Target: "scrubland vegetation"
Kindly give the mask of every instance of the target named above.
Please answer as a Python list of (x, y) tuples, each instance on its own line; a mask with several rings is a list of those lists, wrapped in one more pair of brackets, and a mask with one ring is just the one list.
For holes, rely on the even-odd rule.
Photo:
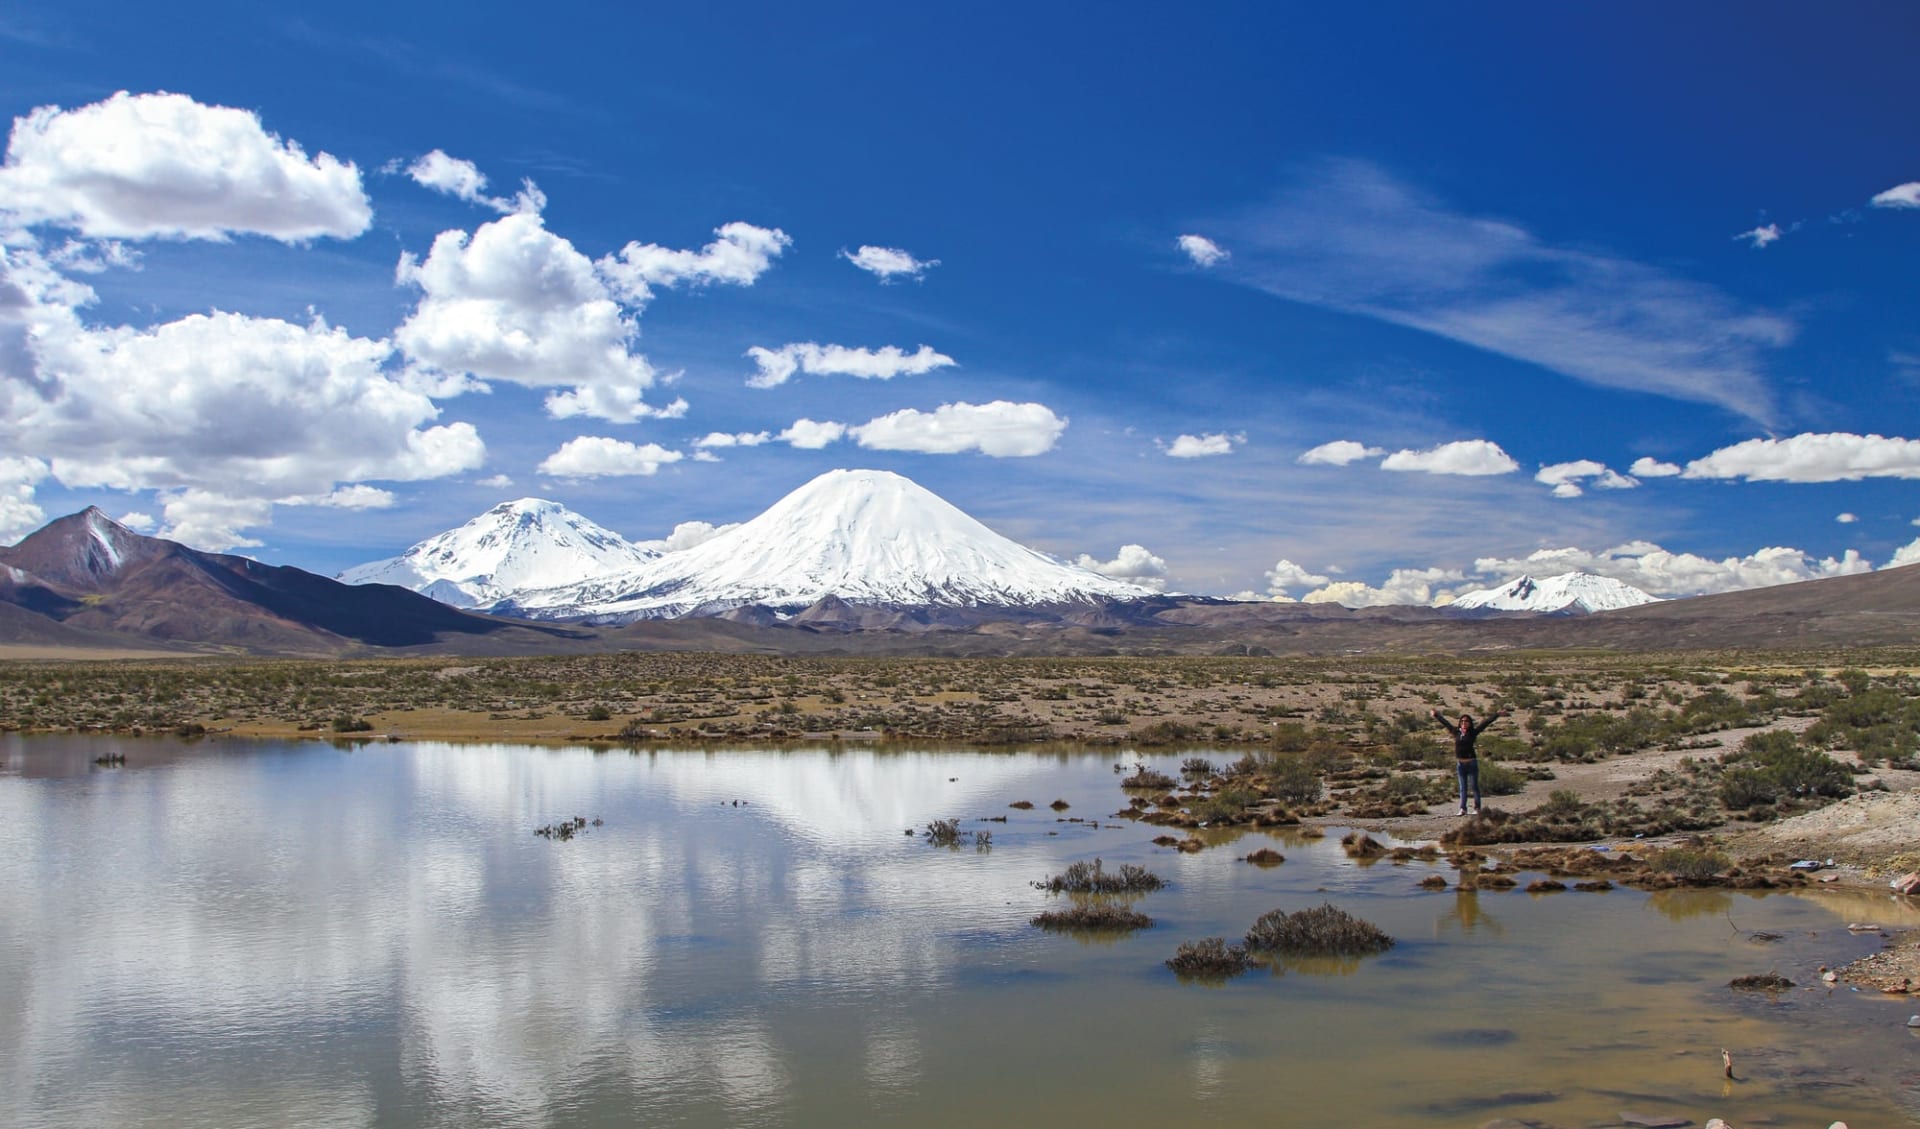
[[(560, 657), (451, 660), (15, 663), (0, 666), (0, 730), (368, 738), (384, 736), (583, 741), (607, 743), (936, 742), (992, 747), (1056, 744), (1117, 748), (1124, 816), (1177, 827), (1284, 826), (1323, 816), (1373, 822), (1418, 817), (1453, 800), (1451, 749), (1428, 712), (1511, 710), (1481, 738), (1481, 782), (1490, 810), (1450, 830), (1454, 845), (1577, 842), (1612, 836), (1688, 833), (1793, 814), (1854, 793), (1872, 771), (1920, 769), (1920, 680), (1911, 674), (1913, 654), (1499, 656), (1486, 658), (1154, 658), (880, 659), (626, 653)], [(1609, 795), (1560, 785), (1588, 766), (1653, 752), (1647, 771)], [(1177, 776), (1166, 769), (1165, 753), (1182, 754)]]

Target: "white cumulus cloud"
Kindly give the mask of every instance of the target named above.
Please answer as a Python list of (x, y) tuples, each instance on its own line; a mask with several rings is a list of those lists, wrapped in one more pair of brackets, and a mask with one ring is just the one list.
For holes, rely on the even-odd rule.
[(48, 475), (49, 469), (45, 462), (37, 458), (21, 456), (0, 456), (0, 544), (11, 545), (43, 524), (45, 520), (44, 510), (35, 502), (36, 485)]
[(1676, 476), (1682, 474), (1682, 468), (1675, 464), (1648, 457), (1640, 457), (1629, 467), (1629, 474), (1639, 478), (1655, 478)]
[(1834, 520), (1838, 523), (1843, 524), (1852, 524), (1856, 523), (1860, 520), (1858, 516), (1851, 512), (1843, 512), (1835, 516)]
[(656, 408), (641, 399), (658, 378), (650, 363), (630, 349), (639, 331), (594, 272), (593, 264), (566, 239), (547, 231), (540, 215), (523, 211), (480, 226), (473, 234), (453, 229), (438, 236), (424, 262), (403, 254), (395, 275), (398, 283), (418, 286), (423, 296), (393, 337), (411, 360), (436, 370), (537, 388), (572, 386), (549, 394), (546, 409), (558, 419), (582, 415), (621, 423), (685, 411), (684, 405)]
[(125, 527), (141, 533), (147, 533), (156, 528), (158, 523), (156, 518), (144, 512), (134, 511), (122, 514), (116, 519), (117, 523)]
[(239, 497), (224, 493), (196, 489), (160, 493), (165, 523), (158, 536), (210, 551), (259, 546), (263, 543), (242, 531), (270, 523), (273, 501), (263, 498)]
[(106, 100), (71, 110), (44, 105), (15, 120), (0, 178), (0, 209), (26, 224), (58, 224), (93, 237), (226, 239), (235, 234), (259, 234), (290, 243), (322, 237), (353, 238), (368, 229), (372, 214), (358, 167), (323, 152), (310, 159), (298, 144), (271, 134), (253, 111), (203, 104), (178, 93), (131, 94), (121, 91)]
[(94, 299), (90, 289), (62, 277), (28, 247), (0, 248), (0, 403), (0, 448), (43, 460), (65, 486), (166, 491), (162, 506), (174, 534), (206, 549), (245, 543), (240, 522), (266, 518), (275, 499), (324, 497), (343, 484), (431, 479), (480, 466), (486, 448), (468, 422), (434, 423), (441, 412), (429, 397), (392, 378), (385, 367), (393, 348), (386, 342), (357, 337), (317, 320), (305, 325), (228, 313), (197, 314), (144, 329), (86, 326), (79, 311)]
[(1920, 180), (1901, 184), (1872, 196), (1871, 202), (1873, 206), (1887, 208), (1920, 208)]
[(341, 509), (360, 510), (393, 508), (397, 501), (397, 496), (391, 491), (362, 484), (349, 484), (321, 494), (307, 495), (296, 495), (274, 499), (275, 504), (290, 506), (310, 506)]
[(661, 466), (681, 461), (685, 455), (653, 443), (641, 444), (600, 436), (579, 436), (566, 442), (538, 465), (538, 473), (563, 478), (583, 478), (654, 475)]
[(1920, 440), (1847, 433), (1804, 433), (1783, 439), (1752, 439), (1723, 448), (1688, 463), (1683, 476), (1694, 479), (1732, 479), (1805, 483), (1861, 480), (1868, 478), (1920, 479)]
[(511, 487), (515, 481), (509, 476), (503, 473), (499, 473), (479, 480), (475, 484), (490, 489), (505, 489)]
[(1112, 578), (1126, 581), (1157, 590), (1163, 590), (1166, 584), (1167, 562), (1140, 544), (1122, 544), (1113, 560), (1101, 561), (1089, 554), (1081, 554), (1075, 563), (1080, 567)]
[(1296, 462), (1302, 465), (1324, 465), (1345, 466), (1361, 459), (1380, 457), (1386, 453), (1383, 448), (1373, 447), (1351, 440), (1336, 440), (1311, 448), (1297, 457)]
[(713, 432), (694, 441), (694, 447), (705, 448), (748, 446), (757, 446), (769, 442), (773, 437), (768, 431), (735, 433)]
[(1301, 603), (1331, 603), (1351, 608), (1406, 605), (1429, 605), (1437, 598), (1439, 585), (1464, 580), (1464, 575), (1457, 570), (1427, 568), (1423, 569), (1394, 569), (1384, 584), (1376, 588), (1357, 581), (1336, 581), (1301, 597)]
[(784, 231), (735, 220), (715, 230), (716, 239), (697, 251), (672, 249), (649, 243), (629, 242), (617, 254), (603, 257), (596, 265), (604, 278), (630, 304), (643, 307), (654, 295), (654, 287), (701, 286), (717, 283), (751, 286), (793, 242)]
[(1543, 465), (1535, 475), (1535, 481), (1552, 486), (1554, 497), (1578, 497), (1584, 493), (1583, 485), (1604, 489), (1630, 489), (1640, 485), (1636, 479), (1621, 475), (1595, 460), (1584, 459), (1554, 464)]
[(489, 181), (473, 162), (453, 157), (438, 149), (434, 149), (407, 167), (407, 175), (421, 186), (453, 196), (464, 201), (490, 208), (503, 214), (519, 211), (540, 212), (545, 205), (545, 197), (531, 181), (524, 182), (522, 192), (513, 199), (486, 195), (485, 190)]
[(1763, 249), (1781, 238), (1782, 232), (1778, 225), (1770, 223), (1738, 234), (1733, 237), (1736, 241), (1741, 240), (1749, 241), (1755, 250)]
[(1387, 456), (1380, 465), (1384, 470), (1406, 472), (1421, 472), (1438, 475), (1487, 476), (1511, 473), (1519, 470), (1519, 464), (1494, 442), (1482, 439), (1451, 442), (1423, 450), (1404, 449)]
[(677, 524), (667, 538), (660, 543), (663, 552), (673, 552), (692, 548), (736, 527), (738, 523), (731, 523), (717, 526), (703, 521), (689, 521)]
[(1268, 582), (1268, 595), (1285, 600), (1293, 589), (1313, 589), (1332, 583), (1331, 576), (1317, 574), (1283, 557), (1265, 574)]
[(927, 270), (940, 264), (938, 259), (921, 260), (902, 249), (863, 245), (853, 252), (840, 250), (839, 255), (860, 269), (876, 276), (883, 283), (892, 282), (897, 276), (920, 280)]
[(1209, 238), (1195, 234), (1182, 234), (1176, 241), (1178, 247), (1195, 264), (1202, 267), (1210, 267), (1230, 257), (1230, 253)]
[(1674, 553), (1650, 542), (1638, 541), (1595, 552), (1572, 547), (1539, 550), (1520, 558), (1487, 557), (1475, 560), (1475, 573), (1505, 579), (1525, 573), (1543, 577), (1578, 570), (1620, 580), (1657, 596), (1668, 597), (1710, 594), (1869, 571), (1872, 565), (1851, 549), (1838, 558), (1815, 558), (1796, 548), (1770, 547), (1743, 556), (1712, 559), (1689, 553)]
[(775, 437), (779, 440), (799, 449), (820, 449), (843, 438), (848, 430), (845, 424), (831, 421), (819, 421), (803, 418), (796, 421)]
[(954, 359), (922, 344), (912, 354), (892, 345), (876, 349), (859, 348), (805, 342), (785, 344), (776, 350), (758, 346), (749, 348), (746, 355), (755, 359), (759, 372), (747, 380), (747, 386), (764, 389), (782, 385), (798, 372), (814, 375), (846, 375), (866, 379), (888, 380), (900, 375), (920, 375), (957, 364)]
[(1208, 433), (1200, 436), (1181, 434), (1170, 444), (1166, 446), (1165, 452), (1170, 458), (1196, 458), (1230, 454), (1236, 443), (1245, 443), (1245, 434)]
[(1889, 568), (1900, 567), (1920, 563), (1920, 537), (1897, 549), (1892, 558), (1882, 568)]
[(863, 448), (941, 454), (975, 451), (991, 457), (1034, 457), (1051, 449), (1069, 423), (1042, 404), (995, 401), (986, 404), (948, 403), (931, 412), (902, 409), (847, 430)]

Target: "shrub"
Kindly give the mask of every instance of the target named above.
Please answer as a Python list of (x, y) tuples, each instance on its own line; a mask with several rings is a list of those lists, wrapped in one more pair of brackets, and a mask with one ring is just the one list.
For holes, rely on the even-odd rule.
[(1277, 909), (1259, 917), (1245, 938), (1249, 950), (1299, 956), (1362, 956), (1387, 951), (1396, 942), (1383, 930), (1326, 902), (1321, 906), (1289, 914)]
[(1205, 757), (1187, 757), (1182, 763), (1181, 768), (1182, 774), (1188, 776), (1210, 776), (1216, 772), (1216, 766)]
[(1101, 858), (1097, 858), (1090, 863), (1082, 861), (1071, 864), (1065, 873), (1032, 884), (1037, 888), (1052, 893), (1099, 894), (1133, 894), (1150, 892), (1162, 888), (1164, 880), (1137, 864), (1123, 864), (1117, 872), (1105, 872)]
[(609, 708), (603, 704), (596, 704), (588, 709), (585, 716), (585, 720), (599, 722), (611, 720), (612, 714)]
[(1222, 937), (1211, 937), (1196, 941), (1182, 942), (1174, 957), (1164, 963), (1182, 978), (1227, 978), (1243, 972), (1247, 966), (1248, 954), (1244, 947), (1236, 945), (1229, 946)]
[(371, 731), (373, 727), (371, 722), (364, 718), (347, 715), (340, 715), (333, 718), (330, 723), (331, 731), (338, 733), (363, 732)]
[(1170, 776), (1152, 768), (1144, 763), (1137, 763), (1133, 772), (1120, 781), (1120, 787), (1128, 788), (1151, 789), (1157, 791), (1163, 791), (1174, 788), (1177, 782)]
[(1519, 794), (1525, 787), (1528, 778), (1521, 773), (1498, 763), (1482, 760), (1479, 769), (1479, 781), (1482, 792), (1491, 795), (1503, 796)]
[(1649, 858), (1650, 865), (1687, 882), (1700, 883), (1708, 881), (1728, 868), (1732, 864), (1726, 855), (1703, 847), (1676, 847), (1653, 853)]
[(1280, 757), (1263, 766), (1265, 777), (1275, 797), (1290, 806), (1299, 806), (1318, 802), (1322, 793), (1322, 781), (1316, 768), (1303, 757)]
[(1788, 802), (1802, 802), (1847, 796), (1854, 792), (1851, 774), (1842, 765), (1824, 753), (1804, 748), (1794, 735), (1780, 730), (1749, 735), (1737, 751), (1722, 756), (1723, 771), (1720, 787), (1722, 801), (1730, 810), (1741, 811)]
[(1190, 811), (1195, 818), (1204, 823), (1228, 822), (1240, 818), (1249, 807), (1259, 802), (1260, 796), (1251, 790), (1232, 786), (1221, 789), (1215, 794), (1190, 804)]

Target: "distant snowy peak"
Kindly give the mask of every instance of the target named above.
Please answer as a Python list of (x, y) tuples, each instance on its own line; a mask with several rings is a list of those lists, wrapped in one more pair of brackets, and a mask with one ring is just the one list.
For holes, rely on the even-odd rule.
[(1524, 575), (1501, 586), (1467, 593), (1455, 599), (1450, 606), (1457, 609), (1475, 610), (1588, 613), (1615, 610), (1659, 602), (1658, 598), (1624, 582), (1588, 573), (1570, 572), (1540, 579)]
[(523, 615), (615, 621), (719, 611), (751, 604), (797, 610), (830, 595), (853, 602), (917, 606), (1021, 606), (1149, 596), (1152, 591), (1070, 565), (1002, 536), (928, 490), (900, 475), (876, 470), (834, 470), (805, 483), (757, 517), (691, 548), (671, 553), (624, 573), (552, 590), (521, 592), (501, 610)]
[(458, 527), (418, 543), (396, 558), (355, 566), (336, 578), (349, 584), (386, 583), (409, 588), (454, 606), (475, 607), (491, 605), (521, 590), (554, 588), (634, 568), (660, 556), (657, 550), (632, 543), (559, 504), (545, 499), (526, 498), (501, 504)]

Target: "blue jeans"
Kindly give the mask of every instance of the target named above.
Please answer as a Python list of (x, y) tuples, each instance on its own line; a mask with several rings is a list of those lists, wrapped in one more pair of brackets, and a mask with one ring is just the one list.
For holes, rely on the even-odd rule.
[(1471, 788), (1474, 809), (1479, 809), (1481, 802), (1481, 795), (1479, 781), (1479, 767), (1477, 759), (1456, 761), (1456, 768), (1461, 809), (1466, 811), (1469, 788)]

